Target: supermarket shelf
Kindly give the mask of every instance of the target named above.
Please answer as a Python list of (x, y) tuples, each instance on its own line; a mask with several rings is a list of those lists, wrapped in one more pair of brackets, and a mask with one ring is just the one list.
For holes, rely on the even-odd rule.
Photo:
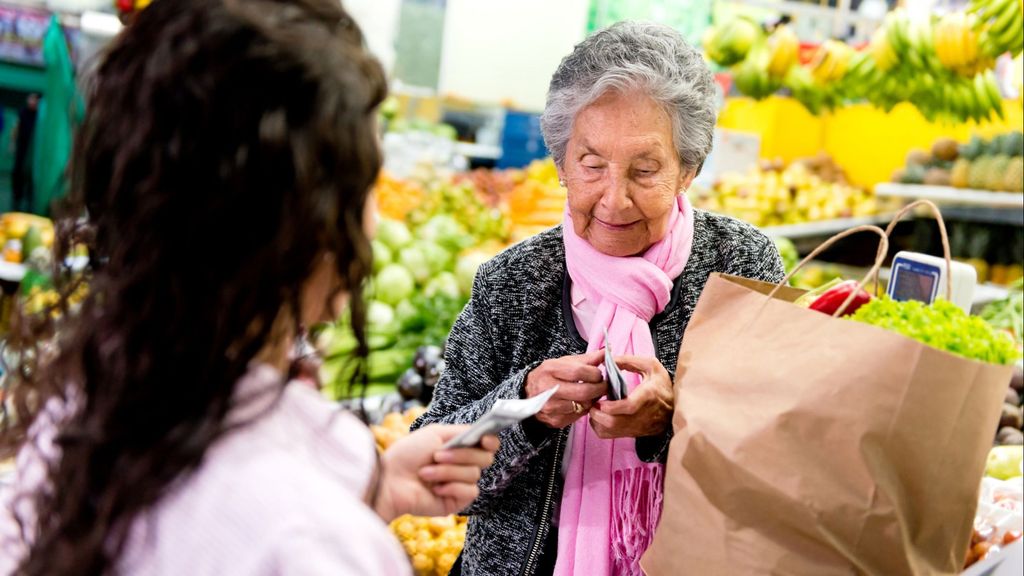
[(5, 261), (0, 261), (0, 280), (17, 283), (21, 281), (25, 274), (27, 269), (24, 265)]
[(881, 19), (855, 12), (850, 10), (848, 1), (840, 2), (838, 7), (822, 6), (816, 4), (789, 0), (731, 0), (730, 3), (767, 9), (776, 10), (782, 13), (798, 16), (804, 16), (814, 18), (836, 19), (839, 25), (861, 22), (859, 23), (879, 24)]
[[(15, 283), (20, 282), (24, 277), (27, 271), (27, 267), (23, 264), (4, 261), (0, 259), (0, 281), (5, 281)], [(65, 260), (65, 264), (73, 271), (82, 271), (87, 265), (89, 260), (87, 256), (74, 256)]]
[(855, 226), (867, 224), (888, 224), (895, 214), (888, 213), (871, 216), (835, 219), (788, 225), (765, 227), (761, 230), (771, 238), (782, 237), (792, 239), (818, 236), (831, 235)]
[(945, 220), (991, 224), (999, 224), (1017, 226), (1024, 226), (1024, 210), (1014, 209), (991, 208), (975, 206), (946, 206), (941, 208)]
[(500, 158), (502, 154), (502, 148), (498, 146), (485, 145), (463, 142), (456, 142), (454, 146), (454, 152), (461, 155), (469, 158), (496, 159)]
[(1006, 299), (1011, 292), (1005, 287), (989, 283), (975, 285), (973, 300), (973, 306), (980, 306), (994, 301)]
[(875, 194), (880, 197), (893, 197), (911, 199), (927, 199), (936, 203), (1001, 209), (1005, 208), (1024, 209), (1024, 194), (967, 189), (963, 189), (941, 186), (912, 185), (891, 183), (881, 183), (875, 186)]

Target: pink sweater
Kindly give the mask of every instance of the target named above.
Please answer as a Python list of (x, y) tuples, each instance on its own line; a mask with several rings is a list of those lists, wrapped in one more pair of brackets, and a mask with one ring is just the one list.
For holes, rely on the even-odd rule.
[[(210, 448), (201, 467), (136, 521), (119, 566), (120, 573), (143, 576), (324, 575), (411, 575), (411, 567), (384, 523), (363, 501), (375, 463), (374, 442), (367, 428), (351, 415), (341, 412), (306, 385), (288, 384), (280, 400), (264, 413), (274, 394), (267, 394), (231, 413), (231, 419), (247, 419), (259, 415), (251, 424), (228, 433)], [(0, 575), (9, 574), (25, 551), (9, 516), (10, 493), (3, 495), (4, 506), (0, 513)], [(240, 398), (279, 386), (281, 375), (268, 366), (256, 366), (239, 383), (235, 395)], [(14, 491), (39, 483), (40, 460), (35, 451), (24, 451), (19, 457)]]

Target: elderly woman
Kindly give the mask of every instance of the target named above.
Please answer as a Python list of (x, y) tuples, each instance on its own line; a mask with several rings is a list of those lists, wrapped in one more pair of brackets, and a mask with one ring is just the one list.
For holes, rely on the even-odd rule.
[[(542, 123), (544, 137), (569, 195), (563, 225), (513, 246), (482, 266), (476, 276), (472, 298), (453, 328), (446, 349), (447, 369), (437, 387), (432, 405), (416, 426), (432, 422), (465, 423), (477, 420), (498, 400), (532, 397), (558, 385), (558, 390), (537, 416), (504, 431), (494, 465), (482, 474), (479, 497), (464, 511), (471, 516), (465, 548), (454, 573), (491, 575), (546, 574), (570, 575), (639, 574), (638, 560), (650, 542), (661, 512), (663, 464), (672, 430), (673, 378), (681, 339), (709, 274), (716, 271), (778, 283), (784, 274), (775, 245), (755, 228), (730, 218), (693, 209), (684, 194), (711, 149), (715, 114), (713, 78), (698, 52), (670, 28), (654, 24), (620, 23), (586, 38), (560, 64), (551, 81)], [(615, 362), (627, 373), (628, 397), (613, 401), (601, 367), (606, 346), (618, 355)]]

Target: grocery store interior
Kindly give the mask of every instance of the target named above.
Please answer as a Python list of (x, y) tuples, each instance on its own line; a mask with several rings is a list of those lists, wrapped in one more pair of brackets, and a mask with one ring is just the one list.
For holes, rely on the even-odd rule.
[[(787, 523), (770, 555), (722, 545), (723, 564), (688, 569), (684, 550), (675, 573), (952, 574), (924, 560), (940, 556), (966, 574), (1020, 574), (1024, 526), (1024, 389), (1024, 0), (341, 0), (386, 76), (387, 96), (375, 110), (383, 165), (372, 187), (375, 228), (365, 306), (366, 333), (356, 336), (348, 311), (305, 332), (299, 348), (322, 399), (365, 420), (381, 454), (410, 435), (410, 428), (431, 406), (435, 387), (466, 360), (449, 358), (446, 343), (459, 315), (476, 307), (479, 267), (564, 223), (571, 187), (546, 146), (542, 121), (554, 72), (581, 41), (621, 21), (646, 21), (668, 26), (699, 51), (714, 80), (715, 123), (711, 151), (684, 193), (694, 210), (724, 215), (755, 227), (770, 239), (782, 260), (791, 291), (772, 292), (774, 299), (834, 315), (835, 334), (854, 319), (886, 330), (907, 350), (858, 373), (861, 380), (907, 382), (907, 391), (893, 396), (893, 420), (879, 437), (866, 428), (861, 445), (879, 445), (878, 467), (864, 473), (881, 488), (898, 476), (901, 494), (929, 484), (959, 487), (948, 498), (900, 496), (888, 509), (866, 511), (806, 496), (822, 526), (810, 540), (845, 559), (819, 572), (784, 569), (786, 556), (802, 554)], [(56, 331), (88, 296), (87, 280), (67, 299), (55, 278), (84, 276), (97, 265), (84, 244), (60, 250), (59, 206), (73, 184), (67, 176), (78, 129), (91, 110), (90, 80), (107, 51), (156, 5), (177, 0), (0, 0), (0, 402), (3, 427), (18, 420), (17, 385), (31, 380), (15, 347), (32, 317), (47, 317)], [(461, 555), (476, 516), (454, 512), (439, 516), (404, 515), (385, 519), (410, 573), (420, 576), (467, 572), (475, 556)], [(690, 405), (684, 374), (714, 373), (699, 363), (675, 372), (675, 430), (665, 465), (665, 507), (685, 505), (671, 471), (697, 440), (715, 443), (713, 427), (681, 441), (688, 417), (697, 429), (700, 384)], [(873, 530), (863, 517), (877, 512), (885, 532), (913, 562), (874, 563), (872, 552), (824, 535), (837, 515), (851, 521), (853, 532)], [(839, 343), (822, 343), (815, 363), (785, 343), (812, 320), (781, 309), (772, 350), (781, 364), (815, 366), (844, 361), (840, 347), (864, 345), (859, 334)], [(806, 442), (829, 443), (835, 427), (819, 423), (830, 416), (794, 399), (793, 408), (751, 432), (784, 439), (787, 422), (807, 433)], [(931, 384), (928, 401), (952, 403), (944, 435), (915, 420), (913, 382)], [(643, 566), (651, 575), (664, 573), (668, 537), (688, 534), (663, 518)], [(886, 465), (887, 457), (914, 453), (915, 443), (945, 447), (929, 452), (916, 479)], [(732, 534), (770, 528), (717, 502), (715, 516)], [(731, 403), (740, 415), (771, 403), (737, 383)], [(13, 491), (20, 460), (0, 451), (0, 495)], [(817, 252), (829, 238), (864, 225), (888, 232), (881, 253), (878, 234), (852, 234)], [(721, 452), (738, 469), (746, 469), (743, 446)], [(956, 366), (942, 377), (924, 366), (939, 352), (935, 366)], [(963, 541), (936, 554), (945, 539), (925, 527)], [(836, 372), (823, 370), (816, 384), (831, 387)], [(820, 402), (846, 399), (840, 384)], [(366, 340), (367, 363), (353, 362)], [(774, 506), (750, 496), (751, 506)]]

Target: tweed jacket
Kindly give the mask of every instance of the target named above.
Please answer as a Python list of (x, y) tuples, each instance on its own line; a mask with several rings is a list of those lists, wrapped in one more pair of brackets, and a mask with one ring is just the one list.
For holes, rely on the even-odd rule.
[[(430, 423), (472, 423), (486, 413), (496, 400), (521, 398), (527, 374), (546, 359), (583, 353), (587, 348), (572, 319), (564, 248), (560, 225), (511, 247), (480, 267), (474, 282), (471, 299), (457, 319), (445, 346), (446, 367), (427, 412), (413, 424), (414, 429)], [(552, 529), (552, 515), (557, 513), (562, 487), (560, 467), (569, 428), (555, 431), (534, 421), (509, 428), (500, 433), (501, 445), (493, 465), (482, 472), (479, 497), (462, 513), (470, 516), (465, 547), (452, 573), (491, 576), (549, 573), (558, 530)], [(693, 249), (685, 269), (675, 281), (671, 302), (650, 323), (658, 359), (674, 378), (679, 348), (686, 328), (705, 283), (713, 271), (780, 283), (784, 275), (781, 260), (773, 242), (756, 228), (726, 216), (695, 210)], [(637, 454), (644, 461), (665, 460), (671, 431), (662, 436), (636, 439)]]

